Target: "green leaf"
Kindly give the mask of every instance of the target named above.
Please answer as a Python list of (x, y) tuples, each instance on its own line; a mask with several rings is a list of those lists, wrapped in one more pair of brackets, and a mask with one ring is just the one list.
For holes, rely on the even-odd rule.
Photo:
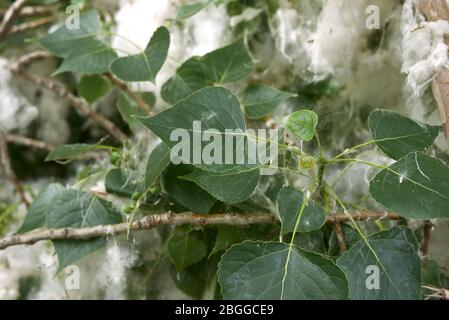
[(87, 73), (101, 73), (108, 72), (113, 61), (117, 59), (117, 55), (114, 50), (102, 42), (95, 39), (88, 38), (79, 40), (71, 50), (69, 55), (64, 58), (63, 62), (53, 75), (56, 75), (64, 72)]
[(295, 246), (283, 243), (255, 241), (246, 241), (234, 246), (224, 254), (220, 263), (218, 275), (222, 290), (224, 299), (238, 299), (265, 300), (279, 299), (283, 300), (298, 299), (318, 299), (323, 300), (347, 298), (347, 282), (343, 274), (332, 261), (320, 255), (306, 251)]
[[(278, 193), (276, 201), (278, 210), (282, 224), (282, 234), (294, 232), (296, 223), (298, 219), (302, 205), (304, 194), (292, 187), (287, 186), (282, 188)], [(298, 232), (309, 232), (321, 228), (324, 224), (326, 220), (326, 214), (321, 206), (313, 200), (309, 198), (307, 205), (304, 210), (298, 227)]]
[(165, 82), (161, 90), (161, 95), (164, 100), (173, 104), (186, 97), (198, 90), (208, 85), (215, 84), (224, 84), (244, 79), (253, 71), (253, 62), (246, 45), (243, 40), (239, 41), (211, 52), (202, 57), (193, 57), (184, 62), (177, 70), (175, 75)]
[(79, 83), (77, 88), (79, 93), (88, 103), (92, 103), (97, 100), (103, 96), (108, 92), (110, 88), (110, 84), (108, 80), (106, 80), (103, 76), (96, 74), (92, 75), (84, 75), (81, 79)]
[[(171, 148), (177, 144), (179, 140), (173, 141), (170, 137), (172, 131), (178, 129), (184, 129), (188, 131), (192, 142), (193, 138), (192, 127), (194, 121), (202, 121), (201, 131), (203, 132), (209, 129), (216, 129), (224, 133), (226, 129), (235, 129), (246, 130), (245, 120), (241, 111), (238, 99), (233, 95), (231, 91), (221, 87), (207, 87), (197, 91), (185, 99), (180, 101), (171, 107), (159, 113), (152, 117), (138, 118), (143, 124), (158, 136)], [(184, 158), (185, 160), (191, 162), (191, 159)], [(208, 143), (203, 141), (202, 146)]]
[(63, 63), (55, 73), (56, 74), (69, 71), (83, 73), (99, 73), (108, 72), (111, 64), (117, 57), (117, 55), (114, 50), (100, 40), (99, 37), (103, 32), (101, 29), (101, 23), (99, 15), (96, 11), (89, 11), (80, 15), (80, 29), (70, 29), (63, 25), (53, 32), (39, 39), (39, 43), (52, 53), (60, 57), (64, 58)]
[(87, 144), (67, 144), (55, 149), (51, 151), (46, 157), (45, 161), (52, 161), (71, 160), (94, 150), (107, 149), (109, 150), (111, 147), (103, 145), (95, 144), (97, 145)]
[(117, 104), (118, 110), (122, 117), (128, 124), (131, 130), (135, 132), (142, 127), (141, 123), (135, 117), (143, 117), (147, 116), (146, 112), (140, 108), (134, 100), (132, 100), (126, 95), (122, 94), (119, 98)]
[(176, 74), (164, 83), (161, 89), (161, 95), (164, 100), (169, 103), (174, 104), (180, 100), (188, 96), (194, 92), (206, 86), (207, 82), (205, 71), (205, 67), (199, 57), (192, 57), (186, 61), (176, 70)]
[(384, 169), (371, 180), (369, 191), (376, 201), (404, 217), (419, 219), (442, 218), (449, 218), (449, 168), (439, 160), (428, 156), (424, 154), (415, 152), (409, 154), (395, 163)]
[[(392, 229), (372, 235), (366, 240), (361, 240), (354, 245), (348, 250), (337, 260), (337, 264), (345, 274), (349, 283), (349, 299), (365, 300), (372, 299), (378, 300), (401, 299), (420, 299), (421, 276), (420, 263), (420, 259), (418, 253), (418, 248), (415, 246), (416, 240), (411, 238), (411, 231), (402, 227), (393, 227)], [(378, 287), (375, 281), (377, 274), (379, 277)], [(378, 275), (375, 270), (379, 271)]]
[(154, 83), (157, 74), (166, 60), (170, 41), (170, 35), (168, 29), (164, 27), (159, 27), (154, 33), (145, 50), (139, 54), (119, 58), (112, 63), (111, 68), (112, 73), (119, 78), (125, 81), (149, 81)]
[(209, 0), (205, 2), (199, 2), (180, 6), (177, 10), (177, 15), (176, 19), (178, 20), (182, 20), (192, 16), (198, 13), (199, 12), (209, 4)]
[[(137, 118), (171, 148), (186, 142), (189, 151), (178, 156), (185, 163), (194, 164), (203, 170), (219, 172), (240, 171), (251, 170), (258, 166), (249, 164), (247, 155), (239, 164), (227, 164), (225, 156), (227, 151), (225, 147), (229, 137), (233, 141), (239, 137), (247, 141), (238, 141), (233, 144), (233, 154), (235, 163), (236, 147), (241, 142), (246, 153), (249, 142), (245, 133), (246, 127), (244, 117), (241, 111), (238, 99), (227, 89), (220, 87), (207, 87), (197, 91), (191, 95), (180, 101), (170, 108), (163, 111), (152, 117)], [(205, 149), (217, 139), (221, 152), (221, 157), (217, 163), (206, 164), (202, 161)], [(179, 138), (171, 138), (172, 133), (183, 130), (188, 136), (180, 141)], [(206, 131), (210, 132), (213, 139), (202, 139), (201, 137)], [(199, 128), (193, 128), (195, 123), (200, 124)], [(201, 157), (195, 160), (195, 154)], [(233, 131), (231, 135), (229, 129)]]
[(154, 183), (163, 171), (167, 168), (170, 163), (170, 150), (165, 143), (161, 142), (155, 147), (149, 156), (146, 167), (145, 182), (145, 190), (148, 190)]
[[(58, 194), (52, 201), (54, 203), (47, 215), (47, 224), (48, 228), (81, 228), (92, 227), (98, 225), (107, 225), (116, 224), (121, 222), (121, 216), (114, 208), (111, 203), (90, 193), (73, 190), (67, 190)], [(88, 240), (54, 240), (53, 242), (59, 262), (59, 271), (101, 248), (105, 245), (106, 241), (104, 238), (95, 238)]]
[(216, 281), (217, 262), (215, 258), (209, 259), (206, 257), (200, 261), (187, 267), (180, 272), (177, 272), (175, 267), (170, 268), (171, 277), (176, 286), (182, 291), (195, 299), (202, 299), (211, 287), (212, 280)]
[(317, 253), (325, 253), (327, 251), (323, 233), (320, 229), (309, 232), (301, 232), (297, 234), (294, 239), (294, 244), (298, 247), (308, 251), (311, 251)]
[(111, 194), (115, 194), (126, 197), (130, 198), (136, 192), (142, 192), (141, 187), (136, 183), (120, 169), (112, 169), (107, 173), (105, 180), (105, 187), (107, 192)]
[(376, 110), (371, 112), (368, 121), (369, 126), (372, 138), (378, 147), (388, 156), (396, 160), (405, 156), (411, 152), (419, 151), (424, 152), (434, 141), (440, 132), (440, 127), (436, 126), (431, 126), (418, 122), (414, 121), (395, 112), (384, 110)]
[(168, 250), (170, 257), (176, 268), (179, 273), (187, 267), (199, 261), (206, 256), (207, 251), (207, 247), (201, 237), (201, 232), (196, 231), (192, 231), (186, 228), (177, 228), (169, 240), (168, 245)]
[(289, 132), (298, 138), (302, 140), (309, 141), (314, 137), (316, 133), (316, 129), (318, 122), (318, 117), (316, 113), (312, 111), (308, 110), (302, 110), (293, 113), (289, 115), (286, 126)]
[(218, 49), (203, 56), (202, 61), (206, 70), (206, 78), (216, 84), (225, 84), (241, 80), (247, 77), (254, 69), (252, 58), (243, 39), (241, 39), (227, 46)]
[(258, 119), (268, 115), (272, 113), (275, 108), (281, 103), (286, 100), (290, 97), (290, 93), (283, 92), (271, 87), (263, 85), (251, 85), (244, 91), (244, 98), (243, 103), (247, 116), (252, 119)]
[[(225, 202), (234, 203), (242, 201), (249, 197), (255, 190), (259, 177), (259, 165), (249, 164), (251, 159), (247, 155), (247, 149), (250, 142), (245, 135), (246, 126), (239, 102), (235, 96), (228, 90), (220, 87), (207, 87), (197, 91), (188, 97), (180, 101), (170, 108), (159, 113), (152, 117), (138, 118), (143, 124), (151, 130), (165, 143), (171, 148), (185, 144), (187, 151), (176, 152), (184, 163), (193, 164), (201, 170), (196, 170), (189, 176), (184, 178), (195, 182), (212, 194), (216, 198)], [(214, 144), (217, 140), (221, 158), (209, 164), (203, 163), (204, 152), (210, 144)], [(237, 136), (241, 138), (243, 149), (245, 156), (243, 161), (236, 161), (237, 147), (240, 143)], [(213, 134), (213, 141), (202, 139), (201, 135), (208, 130), (215, 130)], [(180, 140), (172, 138), (172, 132), (180, 132), (182, 128), (187, 136)], [(231, 152), (235, 163), (228, 163), (225, 156)], [(236, 179), (242, 182), (242, 190), (234, 187)], [(229, 148), (227, 144), (231, 139), (233, 148)], [(199, 123), (200, 128), (194, 128), (194, 123)], [(229, 130), (233, 130), (233, 134), (229, 134)]]
[(226, 250), (234, 244), (241, 241), (245, 240), (245, 235), (242, 229), (234, 226), (222, 225), (224, 226), (218, 226), (216, 238), (214, 247), (210, 253), (209, 257), (218, 252)]
[(258, 184), (260, 176), (259, 168), (256, 167), (245, 171), (225, 172), (218, 172), (204, 171), (196, 168), (192, 173), (181, 177), (184, 179), (195, 182), (195, 183), (208, 192), (215, 198), (226, 203), (239, 203), (249, 198), (254, 192)]
[(21, 227), (18, 231), (18, 233), (23, 233), (31, 231), (38, 228), (45, 227), (47, 224), (47, 214), (53, 205), (53, 198), (55, 198), (58, 194), (66, 189), (60, 184), (56, 183), (52, 183), (45, 188), (34, 200), (30, 206), (24, 221)]
[(176, 287), (194, 299), (201, 300), (205, 292), (208, 288), (207, 284), (201, 273), (204, 270), (198, 270), (198, 263), (185, 269), (178, 273), (173, 265), (170, 269), (171, 278)]
[(196, 213), (208, 213), (215, 203), (216, 201), (211, 195), (192, 182), (181, 179), (178, 177), (191, 173), (194, 167), (187, 165), (169, 165), (168, 170), (162, 175), (161, 182), (163, 189), (180, 204), (185, 207)]
[(94, 40), (100, 32), (101, 27), (101, 23), (99, 15), (96, 11), (88, 11), (80, 15), (80, 29), (70, 29), (63, 25), (53, 32), (39, 39), (39, 43), (54, 55), (61, 57), (68, 57), (82, 41)]

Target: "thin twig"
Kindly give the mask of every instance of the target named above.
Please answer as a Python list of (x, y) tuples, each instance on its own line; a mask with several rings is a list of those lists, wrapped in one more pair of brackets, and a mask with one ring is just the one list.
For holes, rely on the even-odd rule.
[[(22, 18), (37, 16), (50, 14), (54, 13), (56, 7), (44, 6), (25, 6), (19, 11), (18, 16)], [(4, 16), (6, 12), (6, 10), (0, 10), (0, 16)]]
[(346, 252), (347, 248), (344, 237), (344, 233), (340, 223), (338, 222), (337, 221), (334, 225), (334, 228), (335, 232), (338, 242), (340, 250), (340, 253)]
[(53, 56), (50, 52), (42, 50), (38, 50), (33, 52), (32, 52), (22, 56), (18, 58), (10, 68), (12, 71), (17, 73), (22, 71), (32, 63), (41, 60), (49, 58), (52, 58)]
[(105, 75), (113, 84), (127, 95), (136, 102), (139, 107), (146, 113), (149, 115), (153, 115), (151, 109), (148, 105), (138, 94), (134, 92), (128, 87), (126, 83), (118, 79), (110, 73), (105, 73)]
[(6, 139), (8, 143), (12, 143), (29, 147), (51, 151), (55, 149), (55, 146), (54, 146), (43, 141), (37, 140), (22, 136), (13, 134), (6, 134)]
[(428, 256), (429, 251), (429, 247), (431, 231), (433, 226), (431, 222), (430, 221), (426, 221), (424, 222), (423, 231), (423, 237), (421, 243), (421, 252), (423, 256), (424, 257)]
[[(351, 213), (352, 219), (356, 221), (369, 221), (385, 219), (386, 220), (398, 220), (402, 218), (395, 213), (382, 211), (357, 211)], [(327, 223), (334, 224), (338, 222), (345, 222), (349, 220), (347, 213), (336, 213), (338, 214), (327, 215)]]
[[(128, 222), (108, 226), (102, 225), (82, 229), (74, 228), (48, 229), (21, 234), (13, 235), (0, 240), (0, 250), (4, 249), (11, 246), (27, 244), (33, 244), (39, 241), (46, 240), (76, 239), (83, 240), (99, 237), (105, 237), (116, 234), (125, 233), (129, 230), (137, 231), (140, 230), (147, 230), (162, 225), (182, 225), (187, 224), (204, 226), (209, 225), (222, 225), (245, 226), (256, 224), (269, 224), (278, 223), (278, 216), (274, 214), (259, 213), (245, 214), (232, 213), (222, 214), (196, 214), (189, 212), (178, 214), (168, 213), (146, 216), (129, 224)], [(385, 213), (367, 211), (357, 213), (352, 216), (354, 220), (396, 219), (399, 217), (392, 213), (385, 215)], [(344, 213), (339, 213), (328, 216), (327, 223), (343, 222), (348, 220), (348, 216)]]
[(90, 118), (103, 128), (120, 142), (124, 142), (127, 138), (125, 134), (112, 122), (100, 114), (92, 110), (84, 100), (71, 93), (65, 86), (60, 83), (28, 72), (23, 69), (32, 62), (49, 56), (48, 52), (38, 51), (26, 55), (18, 59), (17, 62), (10, 66), (9, 68), (14, 74), (18, 75), (39, 86), (47, 89), (68, 100), (72, 107), (82, 114)]
[(5, 133), (0, 129), (0, 152), (1, 162), (5, 172), (6, 177), (12, 182), (21, 200), (28, 209), (29, 203), (25, 195), (23, 188), (12, 167), (9, 155), (6, 137)]
[(21, 9), (25, 4), (27, 0), (16, 0), (7, 10), (5, 14), (1, 24), (0, 25), (0, 40), (2, 40), (6, 37), (12, 26), (16, 17), (19, 15)]
[(13, 26), (8, 33), (8, 35), (16, 34), (17, 33), (32, 29), (35, 29), (42, 26), (47, 25), (53, 22), (55, 20), (51, 17), (46, 17), (38, 19), (30, 21), (29, 21)]

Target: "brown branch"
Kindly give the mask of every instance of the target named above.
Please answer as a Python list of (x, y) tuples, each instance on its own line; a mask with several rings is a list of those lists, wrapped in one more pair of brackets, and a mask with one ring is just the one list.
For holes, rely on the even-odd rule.
[[(432, 82), (432, 91), (438, 107), (443, 128), (447, 143), (449, 144), (449, 70), (446, 69), (436, 74)], [(428, 21), (433, 21), (444, 20), (449, 22), (449, 9), (445, 0), (420, 0), (418, 7), (419, 11), (423, 14)], [(449, 45), (449, 36), (446, 35), (444, 39), (446, 44)]]
[(43, 141), (37, 140), (22, 136), (13, 134), (6, 134), (6, 142), (25, 146), (50, 151), (54, 150), (55, 148), (54, 146)]
[(118, 79), (110, 73), (105, 73), (105, 75), (113, 84), (127, 95), (136, 102), (139, 107), (146, 113), (149, 115), (153, 115), (151, 109), (148, 105), (138, 94), (134, 92), (128, 87), (126, 83)]
[(19, 15), (21, 9), (25, 4), (27, 0), (16, 0), (7, 10), (0, 25), (0, 40), (2, 40), (6, 37), (12, 26), (16, 17)]
[[(56, 7), (42, 6), (25, 6), (19, 11), (18, 16), (22, 18), (38, 16), (43, 15), (52, 14), (55, 10)], [(0, 16), (4, 16), (6, 12), (6, 10), (0, 10)]]
[(12, 182), (21, 200), (28, 209), (29, 203), (26, 197), (22, 186), (13, 169), (11, 165), (5, 133), (0, 130), (0, 152), (1, 162), (5, 172), (5, 176)]
[(334, 228), (335, 232), (338, 242), (340, 250), (340, 254), (346, 251), (347, 249), (347, 248), (344, 237), (344, 233), (340, 223), (338, 222), (337, 221), (334, 225)]
[[(245, 226), (256, 224), (269, 224), (278, 223), (278, 216), (274, 214), (259, 213), (245, 214), (232, 213), (222, 214), (196, 214), (189, 212), (177, 214), (171, 213), (158, 214), (147, 216), (133, 222), (131, 225), (127, 222), (114, 225), (101, 225), (82, 229), (76, 228), (47, 229), (21, 234), (17, 234), (4, 238), (0, 240), (0, 250), (17, 245), (29, 245), (44, 240), (52, 240), (71, 239), (84, 240), (99, 237), (105, 237), (126, 232), (129, 230), (135, 231), (142, 230), (148, 230), (161, 225), (171, 225), (175, 226), (188, 224), (201, 226), (214, 225), (222, 225)], [(399, 217), (392, 213), (385, 215), (385, 213), (367, 211), (351, 215), (354, 220), (372, 220), (385, 218), (394, 220)], [(348, 220), (347, 214), (340, 213), (328, 216), (327, 223), (343, 222)]]
[(45, 17), (38, 19), (34, 20), (25, 22), (14, 26), (10, 28), (10, 30), (8, 33), (8, 35), (16, 34), (17, 33), (32, 29), (35, 29), (42, 26), (47, 25), (53, 22), (55, 20), (51, 17)]
[(100, 114), (92, 110), (84, 100), (71, 93), (65, 86), (60, 83), (28, 72), (24, 70), (25, 66), (29, 65), (30, 63), (39, 59), (45, 58), (50, 56), (49, 54), (43, 51), (38, 51), (26, 55), (22, 57), (15, 63), (8, 68), (15, 74), (18, 75), (39, 86), (47, 89), (68, 100), (72, 107), (82, 114), (90, 118), (103, 128), (116, 139), (121, 142), (125, 141), (127, 138), (125, 134), (112, 122)]
[(19, 57), (10, 68), (11, 70), (12, 71), (17, 73), (21, 72), (32, 63), (41, 60), (54, 57), (53, 56), (53, 55), (47, 51), (42, 50), (38, 50)]
[(421, 243), (421, 252), (424, 257), (428, 256), (429, 251), (429, 247), (431, 231), (433, 226), (431, 222), (430, 221), (426, 221), (424, 222), (423, 231), (423, 237)]
[[(368, 221), (385, 219), (388, 220), (398, 220), (402, 218), (394, 213), (382, 211), (357, 211), (351, 213), (352, 219), (356, 221)], [(327, 223), (334, 224), (338, 222), (345, 222), (349, 220), (348, 214), (344, 213), (336, 213), (338, 214), (327, 215)]]

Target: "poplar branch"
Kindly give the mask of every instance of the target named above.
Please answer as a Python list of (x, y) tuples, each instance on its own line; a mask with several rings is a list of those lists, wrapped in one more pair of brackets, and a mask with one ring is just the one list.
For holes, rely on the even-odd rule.
[(430, 221), (426, 221), (424, 222), (423, 231), (423, 237), (421, 243), (421, 252), (424, 257), (428, 256), (429, 251), (429, 247), (430, 241), (431, 231), (433, 227), (432, 223)]
[[(20, 10), (18, 14), (19, 17), (23, 18), (27, 17), (31, 17), (50, 14), (53, 14), (56, 8), (57, 7), (47, 6), (25, 6), (20, 9)], [(6, 10), (0, 10), (0, 16), (4, 16), (6, 14)]]
[(53, 22), (55, 20), (51, 17), (46, 17), (38, 19), (37, 19), (30, 21), (25, 22), (14, 26), (10, 28), (10, 30), (7, 35), (11, 35), (14, 34), (28, 30), (33, 30), (42, 26), (47, 25)]
[(25, 4), (27, 0), (16, 0), (7, 10), (0, 25), (0, 40), (3, 40), (8, 34), (13, 24), (15, 19), (20, 13), (20, 11)]
[(335, 224), (334, 222), (334, 228), (336, 236), (338, 241), (340, 251), (340, 255), (341, 254), (347, 250), (347, 246), (346, 245), (344, 236), (344, 232), (341, 226), (341, 224), (340, 222), (336, 222)]
[[(134, 221), (130, 224), (126, 222), (113, 225), (102, 225), (86, 228), (71, 228), (49, 229), (34, 231), (28, 233), (11, 235), (0, 240), (0, 250), (17, 245), (30, 245), (43, 240), (61, 240), (66, 239), (85, 240), (97, 237), (105, 237), (125, 233), (129, 230), (133, 231), (148, 230), (163, 225), (170, 225), (175, 226), (188, 224), (202, 226), (216, 225), (247, 226), (257, 224), (270, 224), (279, 223), (278, 215), (273, 214), (261, 213), (243, 214), (237, 213), (215, 214), (197, 214), (190, 212), (177, 214), (173, 213), (167, 213), (150, 215)], [(352, 219), (359, 221), (363, 221), (382, 219), (388, 219), (395, 220), (400, 218), (396, 214), (390, 213), (371, 211), (352, 213)], [(333, 224), (337, 222), (349, 221), (346, 213), (331, 214), (327, 218), (327, 223)]]
[(54, 146), (43, 141), (37, 140), (30, 138), (14, 134), (6, 134), (6, 141), (9, 143), (18, 144), (16, 145), (21, 145), (38, 149), (42, 149), (44, 150), (51, 151), (55, 149), (55, 146)]
[(37, 51), (23, 56), (17, 60), (18, 61), (8, 68), (15, 74), (20, 76), (29, 81), (34, 83), (39, 86), (54, 92), (59, 96), (68, 100), (71, 106), (75, 108), (80, 113), (91, 119), (106, 130), (110, 134), (119, 141), (122, 142), (126, 140), (127, 136), (112, 122), (100, 114), (92, 110), (89, 106), (83, 99), (76, 96), (72, 93), (62, 84), (53, 80), (41, 77), (32, 73), (25, 71), (25, 67), (34, 61), (52, 56), (48, 53), (43, 51)]

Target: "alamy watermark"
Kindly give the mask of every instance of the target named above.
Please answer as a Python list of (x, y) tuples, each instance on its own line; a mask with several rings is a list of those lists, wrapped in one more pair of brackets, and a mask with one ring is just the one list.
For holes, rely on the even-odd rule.
[(192, 125), (192, 129), (178, 128), (173, 130), (170, 135), (170, 141), (174, 143), (171, 147), (170, 159), (175, 164), (181, 163), (199, 165), (197, 164), (210, 165), (253, 165), (261, 168), (261, 175), (272, 175), (277, 172), (278, 164), (278, 151), (279, 131), (276, 129), (247, 129), (244, 131), (240, 129), (225, 129), (224, 132), (214, 128), (210, 128), (203, 130), (201, 121), (193, 121)]
[(65, 271), (66, 275), (65, 282), (65, 286), (66, 290), (79, 290), (80, 288), (80, 272), (79, 267), (78, 267), (74, 265), (71, 265), (66, 267)]
[(80, 7), (77, 5), (71, 5), (67, 7), (66, 8), (66, 13), (68, 16), (66, 19), (65, 24), (66, 28), (70, 30), (79, 30), (80, 28)]
[(369, 265), (368, 267), (367, 265), (365, 272), (368, 276), (366, 278), (365, 283), (365, 287), (369, 290), (376, 290), (380, 289), (380, 271), (378, 266), (376, 265)]

